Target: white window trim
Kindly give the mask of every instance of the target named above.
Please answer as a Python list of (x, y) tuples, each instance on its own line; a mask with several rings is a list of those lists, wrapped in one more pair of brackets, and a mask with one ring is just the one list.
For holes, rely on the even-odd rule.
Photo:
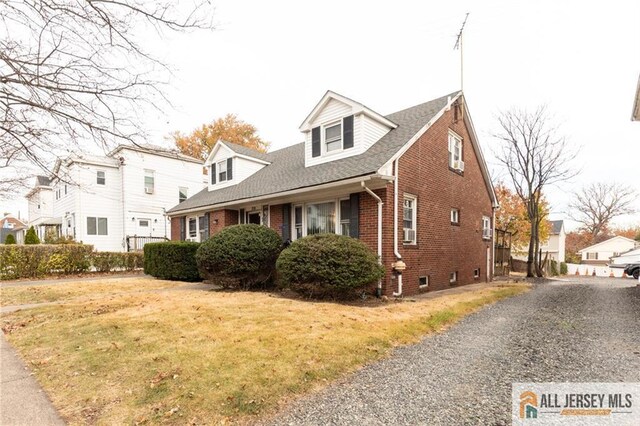
[[(460, 225), (460, 210), (457, 208), (451, 208), (450, 219), (452, 224)], [(455, 221), (454, 218), (454, 214), (455, 216)]]
[[(413, 201), (412, 218), (412, 222), (413, 228), (411, 228), (414, 232), (414, 240), (406, 242), (404, 241), (403, 242), (404, 245), (417, 245), (417, 209), (418, 207), (417, 196), (410, 194), (406, 193), (403, 195), (403, 199), (402, 210), (403, 214), (401, 218), (402, 222), (403, 236), (404, 234), (404, 230), (410, 228), (404, 228), (404, 203), (405, 199), (412, 199)], [(404, 240), (404, 235), (402, 239)]]
[(341, 236), (341, 223), (342, 219), (340, 209), (340, 201), (350, 200), (348, 196), (338, 198), (321, 200), (314, 200), (303, 203), (292, 204), (291, 212), (290, 229), (291, 240), (295, 241), (297, 238), (295, 226), (295, 207), (302, 207), (302, 237), (307, 237), (307, 206), (311, 204), (315, 204), (334, 203), (335, 209), (335, 214), (334, 233)]
[(155, 170), (149, 169), (144, 169), (144, 182), (143, 180), (145, 194), (146, 192), (147, 194), (147, 180), (146, 182), (147, 177), (151, 177), (153, 179), (153, 183), (151, 187), (151, 194), (156, 192), (155, 191)]
[[(344, 125), (343, 118), (338, 119), (321, 125), (321, 156), (330, 156), (335, 155), (344, 151)], [(340, 148), (330, 151), (327, 150), (326, 133), (326, 129), (334, 126), (340, 124)]]
[[(456, 271), (454, 271), (450, 273), (449, 284), (456, 283), (458, 280), (458, 272)], [(453, 274), (453, 278), (452, 276)]]
[[(486, 240), (490, 240), (492, 236), (492, 233), (491, 218), (483, 215), (482, 218), (482, 238)], [(489, 226), (485, 226), (486, 223)]]
[[(106, 171), (102, 170), (97, 170), (96, 173), (96, 185), (106, 186)], [(99, 176), (99, 173), (102, 173), (103, 177), (104, 183), (98, 183)]]
[[(448, 167), (453, 168), (453, 162), (458, 161), (463, 161), (463, 138), (452, 130), (449, 130), (448, 135), (448, 153), (452, 153), (451, 160)], [(456, 144), (459, 149), (459, 156), (458, 160), (455, 160), (455, 156)], [(456, 142), (453, 147), (453, 152), (452, 149), (451, 138), (453, 138)]]
[[(220, 184), (221, 183), (225, 183), (230, 181), (231, 179), (228, 178), (227, 159), (226, 159), (216, 162), (216, 183)], [(221, 164), (224, 164), (224, 167), (225, 179), (223, 180), (220, 179), (220, 174), (222, 173), (221, 168)]]
[[(419, 288), (428, 288), (429, 284), (429, 275), (422, 275), (424, 276), (419, 276)], [(421, 278), (425, 278), (426, 280), (426, 284), (420, 284), (420, 280)]]
[[(200, 219), (202, 217), (207, 217), (203, 214), (201, 215), (194, 215), (186, 217), (186, 230), (185, 237), (187, 241), (202, 242), (200, 236), (201, 238)], [(195, 220), (195, 228), (196, 236), (192, 238), (189, 227), (189, 223), (191, 219)]]
[(474, 268), (474, 273), (473, 277), (475, 278), (479, 278), (480, 276), (480, 268), (476, 268), (475, 270)]

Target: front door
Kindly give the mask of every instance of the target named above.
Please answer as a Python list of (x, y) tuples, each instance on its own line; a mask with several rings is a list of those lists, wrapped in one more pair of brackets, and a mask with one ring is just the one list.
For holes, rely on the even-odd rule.
[(252, 224), (256, 224), (260, 225), (261, 223), (260, 212), (251, 212), (247, 213), (247, 223)]

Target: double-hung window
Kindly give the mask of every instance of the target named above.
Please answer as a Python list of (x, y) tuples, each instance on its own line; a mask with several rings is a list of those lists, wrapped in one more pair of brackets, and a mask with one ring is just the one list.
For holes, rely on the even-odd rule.
[(482, 219), (482, 235), (483, 239), (490, 239), (492, 235), (491, 220), (488, 216), (483, 216)]
[(462, 156), (462, 139), (458, 136), (450, 132), (448, 136), (448, 148), (449, 156), (448, 154), (449, 164), (449, 168), (459, 169), (461, 168)]
[(451, 224), (459, 224), (460, 218), (460, 214), (459, 209), (455, 208), (453, 208), (451, 209), (450, 218)]
[(87, 235), (108, 235), (108, 222), (107, 218), (95, 217), (87, 217)]
[(336, 202), (328, 202), (324, 203), (307, 204), (307, 235), (326, 233), (335, 233), (335, 218)]
[(154, 171), (152, 170), (145, 170), (144, 184), (145, 186), (145, 193), (149, 194), (153, 194), (155, 186), (155, 180)]
[(189, 238), (196, 238), (198, 234), (197, 229), (197, 219), (192, 217), (193, 218), (189, 218), (188, 227), (189, 234)]
[(296, 240), (303, 237), (303, 207), (301, 206), (295, 206), (294, 211), (294, 224)]
[(187, 199), (188, 197), (188, 188), (184, 187), (179, 187), (179, 203), (181, 203)]
[(228, 161), (224, 160), (217, 163), (218, 175), (218, 182), (224, 182), (228, 180), (227, 175), (227, 162)]
[(99, 185), (105, 185), (106, 181), (105, 171), (97, 171), (96, 178), (96, 183)]
[(415, 244), (417, 240), (416, 237), (416, 228), (417, 230), (416, 221), (417, 217), (416, 212), (417, 205), (416, 204), (416, 198), (405, 194), (403, 204), (403, 242), (407, 244)]
[(340, 235), (350, 236), (350, 226), (351, 206), (350, 199), (340, 200)]
[(326, 152), (330, 152), (336, 150), (342, 149), (342, 122), (338, 122), (324, 127), (325, 142), (326, 148)]

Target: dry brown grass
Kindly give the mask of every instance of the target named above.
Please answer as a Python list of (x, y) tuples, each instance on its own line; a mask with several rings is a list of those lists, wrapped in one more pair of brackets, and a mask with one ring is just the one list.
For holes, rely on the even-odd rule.
[(19, 286), (13, 287), (0, 287), (0, 306), (6, 306), (63, 301), (86, 297), (99, 298), (112, 294), (127, 292), (146, 291), (180, 286), (186, 284), (182, 282), (155, 280), (151, 280), (140, 276), (140, 278), (107, 278), (93, 281), (60, 283), (49, 285)]
[(230, 293), (175, 289), (169, 292), (112, 294), (100, 299), (71, 302), (3, 316), (3, 326), (11, 343), (18, 348), (66, 420), (73, 424), (91, 423), (110, 424), (135, 423), (202, 424), (252, 421), (256, 415), (271, 412), (287, 399), (301, 394), (389, 354), (394, 346), (418, 341), (423, 335), (439, 330), (484, 305), (526, 291), (527, 286), (494, 287), (410, 303), (390, 303), (372, 307), (361, 307), (287, 299), (263, 293)]

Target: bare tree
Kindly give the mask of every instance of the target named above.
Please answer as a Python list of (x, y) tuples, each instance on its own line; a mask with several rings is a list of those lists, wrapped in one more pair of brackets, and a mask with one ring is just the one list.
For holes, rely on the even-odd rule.
[[(53, 154), (86, 150), (88, 144), (94, 143), (106, 150), (120, 142), (139, 143), (145, 133), (138, 115), (149, 107), (167, 105), (162, 86), (168, 71), (166, 66), (142, 47), (140, 41), (151, 32), (156, 39), (167, 31), (186, 31), (194, 29), (212, 29), (212, 9), (207, 0), (194, 0), (185, 7), (186, 1), (164, 0), (2, 0), (0, 4), (0, 189), (15, 189), (16, 177), (23, 177), (25, 169), (33, 166), (47, 174), (52, 174)], [(2, 191), (0, 198), (8, 192)]]
[(514, 109), (499, 114), (498, 119), (501, 131), (493, 136), (501, 141), (501, 149), (496, 155), (498, 160), (506, 168), (516, 192), (525, 205), (530, 225), (530, 234), (527, 264), (527, 277), (542, 276), (541, 260), (537, 254), (540, 246), (539, 235), (540, 226), (546, 215), (541, 203), (544, 187), (569, 179), (578, 173), (568, 166), (568, 161), (575, 153), (570, 151), (565, 138), (558, 134), (558, 128), (554, 126), (545, 106), (532, 112)]
[(600, 234), (607, 231), (608, 226), (612, 219), (622, 215), (636, 213), (632, 205), (638, 195), (634, 189), (615, 183), (602, 183), (598, 182), (584, 187), (579, 191), (574, 194), (573, 199), (569, 205), (570, 211), (570, 217), (574, 220), (582, 224), (582, 229), (591, 234), (593, 240), (595, 241)]

